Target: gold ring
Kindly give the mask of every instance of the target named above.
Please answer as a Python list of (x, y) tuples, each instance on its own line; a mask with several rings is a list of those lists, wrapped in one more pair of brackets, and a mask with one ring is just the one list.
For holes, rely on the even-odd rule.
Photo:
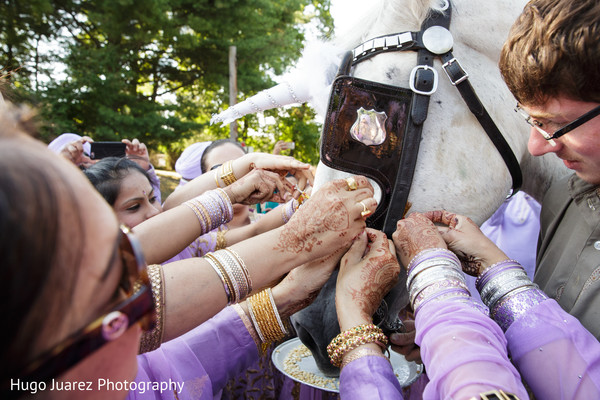
[(347, 183), (348, 187), (348, 190), (351, 191), (357, 190), (358, 186), (358, 185), (354, 177), (349, 177), (345, 179)]
[(371, 210), (362, 202), (364, 201), (360, 201), (359, 204), (361, 204), (363, 207), (363, 211), (361, 213), (361, 217), (369, 217), (367, 216), (371, 215)]

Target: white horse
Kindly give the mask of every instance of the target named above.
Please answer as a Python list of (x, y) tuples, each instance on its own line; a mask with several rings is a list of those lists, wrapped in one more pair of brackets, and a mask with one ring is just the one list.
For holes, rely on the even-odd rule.
[[(466, 105), (459, 93), (442, 72), (440, 62), (436, 60), (434, 66), (440, 76), (437, 91), (431, 95), (428, 116), (424, 124), (415, 172), (408, 200), (409, 212), (445, 209), (471, 217), (479, 225), (490, 217), (510, 192), (513, 180), (501, 156)], [(478, 96), (513, 150), (523, 173), (523, 183), (521, 189), (539, 202), (552, 181), (569, 173), (561, 161), (552, 154), (541, 157), (533, 157), (527, 152), (528, 126), (513, 110), (516, 102), (501, 78), (498, 67), (499, 54), (511, 26), (524, 7), (526, 0), (452, 0), (452, 17), (449, 29), (454, 39), (453, 54), (469, 75), (469, 79)], [(344, 33), (344, 42), (337, 41), (337, 52), (330, 52), (326, 57), (332, 58), (331, 54), (339, 55), (342, 50), (350, 50), (369, 39), (394, 33), (419, 30), (430, 9), (444, 9), (446, 0), (382, 0), (368, 3), (369, 10), (360, 10), (365, 16), (354, 30)], [(323, 372), (335, 374), (335, 370), (329, 364), (325, 350), (327, 344), (339, 330), (333, 301), (335, 281), (333, 276), (312, 305), (294, 316), (294, 324), (302, 341), (310, 348)], [(410, 72), (417, 63), (416, 52), (404, 51), (379, 54), (356, 65), (352, 73), (355, 77), (405, 88), (409, 87)], [(319, 109), (326, 100), (323, 95), (292, 80), (277, 87), (269, 94), (261, 93), (251, 100), (256, 107), (262, 97), (268, 99), (267, 103), (280, 105), (301, 101), (311, 101)], [(320, 163), (317, 169), (314, 191), (327, 181), (347, 177), (347, 173), (330, 168)], [(397, 287), (394, 296), (397, 301), (387, 300), (393, 315), (406, 304), (405, 288)], [(331, 69), (323, 68), (321, 75), (325, 75)]]

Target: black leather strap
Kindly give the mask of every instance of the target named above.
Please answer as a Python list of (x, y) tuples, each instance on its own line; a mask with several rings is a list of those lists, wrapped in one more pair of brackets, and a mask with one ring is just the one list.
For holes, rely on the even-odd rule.
[(453, 84), (456, 86), (468, 107), (478, 120), (482, 127), (501, 155), (512, 177), (513, 196), (519, 190), (522, 184), (522, 174), (519, 163), (510, 146), (479, 99), (468, 79), (468, 76), (450, 51), (440, 57), (444, 65), (444, 69)]
[[(396, 228), (397, 221), (403, 218), (405, 213), (409, 194), (413, 179), (416, 165), (422, 133), (423, 124), (427, 116), (430, 96), (414, 93), (410, 114), (409, 125), (404, 139), (398, 173), (385, 220), (383, 230), (390, 239)], [(420, 36), (426, 29), (434, 25), (449, 28), (451, 13), (450, 5), (445, 12), (432, 12), (428, 18), (423, 22), (417, 41), (421, 43)], [(433, 77), (432, 71), (425, 69), (417, 71), (414, 84), (416, 89), (427, 92), (430, 88)], [(417, 60), (417, 66), (433, 66), (435, 55), (419, 44)]]

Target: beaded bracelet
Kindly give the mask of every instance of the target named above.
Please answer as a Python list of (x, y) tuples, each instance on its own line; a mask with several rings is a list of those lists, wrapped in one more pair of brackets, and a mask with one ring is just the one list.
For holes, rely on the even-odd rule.
[[(381, 329), (375, 326), (375, 329), (363, 330), (355, 330), (361, 326), (343, 332), (328, 345), (327, 349), (332, 365), (340, 368), (344, 355), (348, 352), (362, 345), (370, 343), (376, 343), (385, 350), (388, 342), (388, 339)], [(335, 341), (341, 335), (343, 335), (341, 340)], [(345, 334), (349, 332), (349, 336)]]
[(379, 327), (373, 324), (363, 324), (354, 327), (338, 334), (330, 343), (327, 348), (332, 348), (338, 345), (347, 339), (353, 336), (360, 335), (367, 333), (380, 331)]

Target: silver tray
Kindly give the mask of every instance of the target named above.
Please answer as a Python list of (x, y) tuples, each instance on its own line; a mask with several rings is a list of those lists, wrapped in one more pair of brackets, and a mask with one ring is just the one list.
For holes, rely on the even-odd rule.
[[(319, 370), (313, 357), (310, 352), (301, 342), (298, 338), (293, 338), (277, 346), (272, 353), (272, 360), (276, 368), (291, 379), (306, 385), (319, 389), (331, 392), (339, 392), (339, 379), (336, 377), (330, 377), (326, 376)], [(401, 386), (404, 387), (411, 385), (421, 374), (423, 370), (423, 366), (414, 362), (409, 362), (400, 354), (390, 350), (390, 360), (395, 374)]]

